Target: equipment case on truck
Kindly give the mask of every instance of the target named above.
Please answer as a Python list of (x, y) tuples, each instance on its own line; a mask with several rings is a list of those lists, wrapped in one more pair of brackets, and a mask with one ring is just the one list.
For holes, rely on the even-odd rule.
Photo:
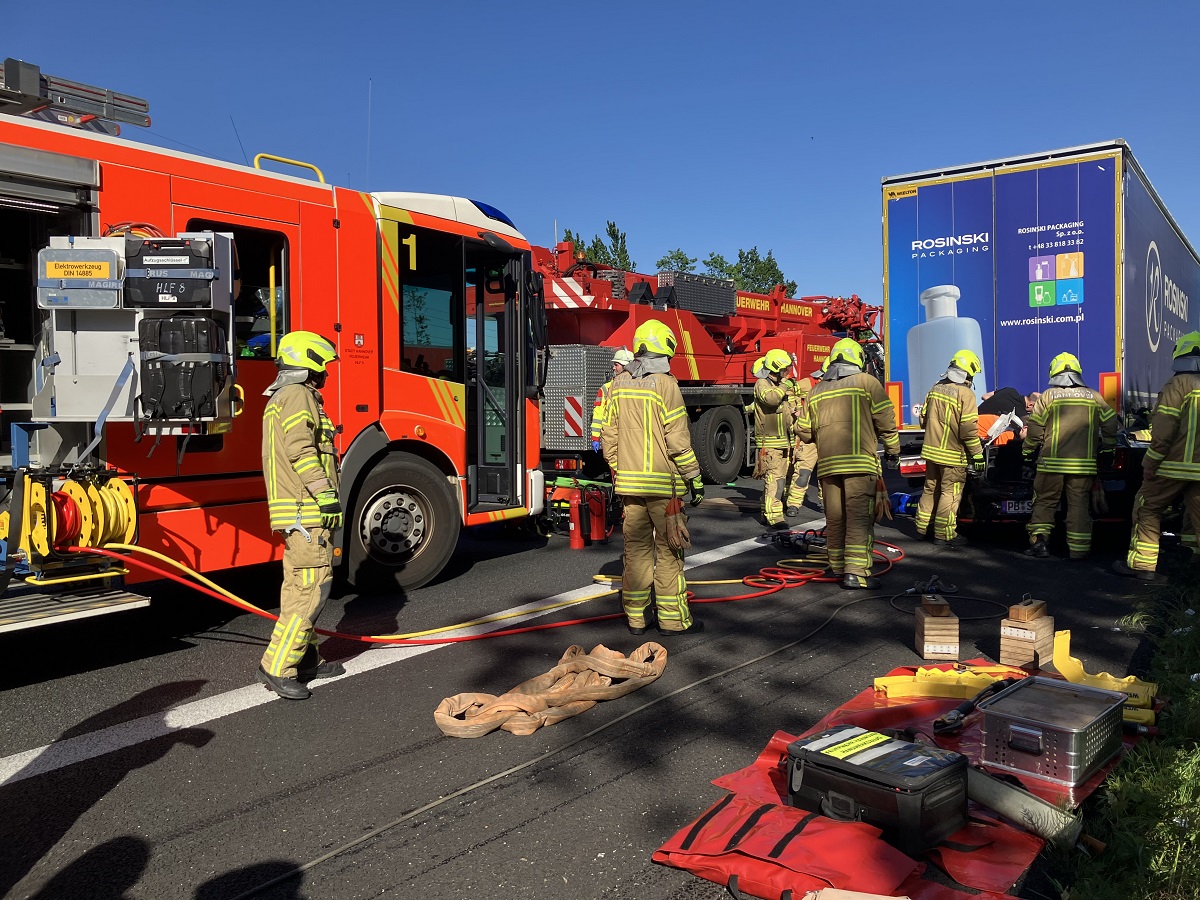
[(796, 741), (788, 745), (788, 804), (843, 821), (862, 821), (881, 829), (886, 841), (911, 856), (933, 847), (967, 823), (967, 758), (961, 754), (907, 741), (844, 724)]
[(139, 324), (139, 339), (141, 350), (141, 406), (144, 420), (200, 420), (215, 417), (217, 409), (217, 397), (226, 385), (230, 372), (229, 358), (225, 354), (226, 335), (222, 326), (210, 318), (202, 316), (172, 316), (161, 318), (145, 318)]

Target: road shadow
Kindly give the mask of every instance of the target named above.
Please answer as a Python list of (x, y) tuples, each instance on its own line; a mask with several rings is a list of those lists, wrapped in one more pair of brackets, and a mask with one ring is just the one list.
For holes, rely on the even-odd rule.
[[(268, 860), (243, 867), (212, 878), (199, 886), (194, 895), (194, 900), (232, 900), (254, 890), (254, 896), (260, 900), (309, 900), (301, 890), (303, 883), (303, 874), (296, 863), (285, 860)], [(255, 890), (277, 880), (278, 884), (271, 887)]]
[(131, 835), (125, 835), (110, 840), (89, 850), (55, 874), (36, 894), (32, 895), (31, 900), (78, 900), (85, 897), (95, 900), (125, 900), (131, 896), (128, 891), (136, 885), (147, 866), (151, 851), (148, 842)]
[[(86, 765), (69, 764), (55, 769), (54, 761), (73, 751), (70, 740), (133, 718), (130, 711), (151, 707), (164, 711), (199, 692), (206, 681), (192, 680), (157, 686), (141, 693), (70, 728), (0, 787), (0, 806), (5, 812), (0, 821), (0, 896), (10, 896), (10, 892), (67, 835), (78, 820), (134, 770), (158, 761), (179, 743), (200, 749), (214, 736), (206, 729), (181, 730), (88, 760)], [(73, 863), (95, 874), (88, 890), (81, 893), (63, 893), (45, 896), (120, 897), (133, 882), (123, 864), (101, 865), (90, 851)], [(116, 847), (127, 854), (127, 864), (132, 865), (139, 859), (138, 850), (128, 843)], [(42, 888), (47, 891), (67, 870), (62, 871)]]

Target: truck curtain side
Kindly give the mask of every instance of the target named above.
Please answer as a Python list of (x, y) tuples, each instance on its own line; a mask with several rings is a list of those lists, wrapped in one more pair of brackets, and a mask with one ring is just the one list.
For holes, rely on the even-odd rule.
[[(884, 277), (888, 380), (900, 384), (903, 422), (912, 427), (929, 384), (917, 374), (942, 364), (956, 348), (946, 342), (971, 335), (970, 319), (978, 323), (987, 389), (1011, 385), (1024, 393), (1044, 388), (1049, 361), (1064, 350), (1080, 357), (1086, 379), (1127, 416), (1149, 405), (1170, 370), (1169, 348), (1178, 335), (1197, 327), (1200, 314), (1189, 302), (1200, 290), (1200, 259), (1162, 203), (1124, 142), (1112, 142), (883, 179)], [(935, 340), (929, 339), (929, 318), (920, 301), (921, 293), (939, 285), (955, 285), (961, 293), (955, 323), (938, 324)]]

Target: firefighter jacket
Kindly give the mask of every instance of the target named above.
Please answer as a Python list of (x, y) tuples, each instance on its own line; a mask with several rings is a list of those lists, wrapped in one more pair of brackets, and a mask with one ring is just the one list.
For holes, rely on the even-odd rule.
[(602, 427), (607, 418), (611, 399), (611, 391), (612, 381), (603, 384), (597, 393), (594, 405), (590, 429), (590, 440), (599, 441)]
[(862, 372), (834, 380), (822, 380), (813, 387), (808, 396), (807, 408), (798, 421), (796, 430), (797, 436), (803, 443), (815, 442), (818, 450), (818, 471), (821, 478), (845, 474), (877, 474), (880, 470), (876, 449), (880, 440), (888, 453), (898, 455), (900, 450), (894, 409), (877, 378)]
[(785, 449), (790, 447), (794, 416), (787, 382), (776, 383), (769, 378), (760, 378), (756, 383), (754, 389), (754, 419), (755, 443), (758, 448), (776, 448)]
[(808, 376), (797, 380), (788, 380), (789, 392), (789, 398), (792, 406), (794, 418), (793, 425), (793, 431), (807, 408), (808, 396), (815, 382)]
[(686, 489), (677, 477), (690, 481), (700, 476), (699, 465), (691, 444), (688, 416), (677, 381), (670, 373), (648, 373), (637, 377), (627, 371), (617, 375), (611, 383), (611, 398), (606, 419), (601, 430), (602, 453), (614, 474), (614, 490), (621, 495), (640, 497), (669, 497)]
[(338, 463), (334, 444), (335, 428), (324, 412), (321, 393), (309, 384), (289, 384), (273, 392), (265, 408), (263, 426), (263, 466), (267, 489), (270, 523), (273, 530), (286, 531), (297, 526), (305, 529), (322, 525), (322, 517), (315, 498), (322, 491), (337, 490), (339, 483)]
[(1162, 388), (1152, 419), (1151, 445), (1145, 457), (1160, 475), (1181, 480), (1200, 481), (1200, 430), (1196, 425), (1200, 412), (1200, 373), (1176, 373)]
[(978, 414), (975, 393), (969, 385), (956, 383), (947, 379), (939, 382), (930, 390), (921, 409), (920, 422), (925, 431), (922, 453), (924, 459), (947, 466), (965, 466), (968, 460), (981, 456), (983, 451), (978, 434)]
[(1060, 474), (1097, 474), (1097, 451), (1115, 447), (1118, 424), (1115, 413), (1097, 392), (1085, 386), (1067, 387), (1051, 387), (1042, 393), (1027, 421), (1028, 431), (1023, 446), (1023, 454), (1028, 458), (1040, 447), (1038, 472)]

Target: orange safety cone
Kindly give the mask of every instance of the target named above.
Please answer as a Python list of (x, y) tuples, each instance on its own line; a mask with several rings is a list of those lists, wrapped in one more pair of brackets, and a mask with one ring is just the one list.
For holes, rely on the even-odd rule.
[(577, 488), (570, 490), (569, 513), (570, 549), (585, 549), (585, 544), (583, 533), (581, 504), (582, 491)]

